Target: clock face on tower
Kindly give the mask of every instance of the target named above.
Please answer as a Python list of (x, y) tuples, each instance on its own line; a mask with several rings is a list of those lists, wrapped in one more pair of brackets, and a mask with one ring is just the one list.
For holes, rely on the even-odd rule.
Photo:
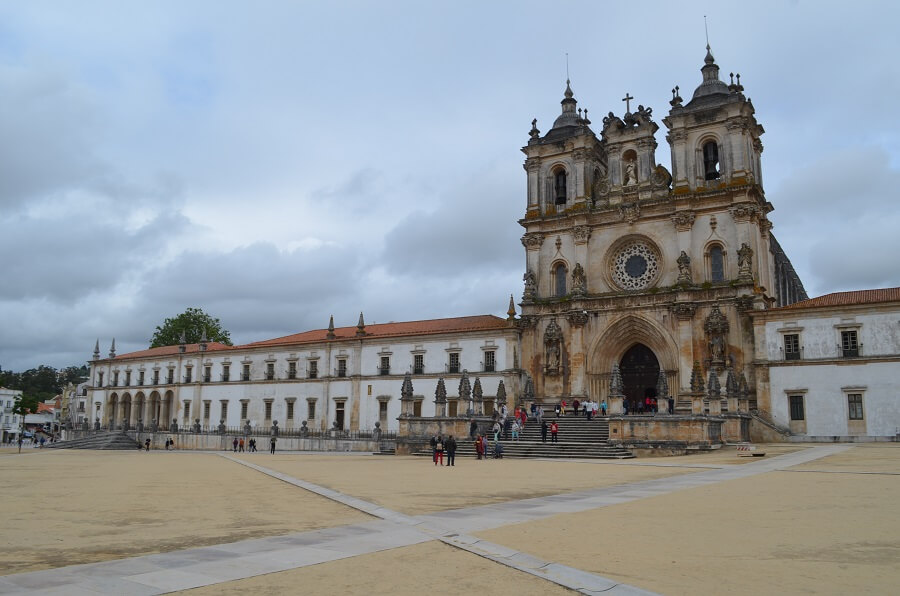
[(650, 286), (656, 278), (659, 271), (659, 261), (656, 251), (646, 242), (635, 240), (624, 245), (614, 254), (611, 265), (613, 278), (619, 287), (626, 290), (637, 290), (644, 289)]

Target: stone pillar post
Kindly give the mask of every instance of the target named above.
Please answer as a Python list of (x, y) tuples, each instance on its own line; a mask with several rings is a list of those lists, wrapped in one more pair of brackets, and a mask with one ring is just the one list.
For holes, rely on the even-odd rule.
[(717, 374), (714, 368), (711, 367), (708, 388), (709, 416), (721, 416), (721, 388)]
[(619, 415), (623, 414), (624, 389), (621, 375), (618, 364), (615, 363), (612, 370), (608, 400), (609, 404), (609, 411), (610, 415)]

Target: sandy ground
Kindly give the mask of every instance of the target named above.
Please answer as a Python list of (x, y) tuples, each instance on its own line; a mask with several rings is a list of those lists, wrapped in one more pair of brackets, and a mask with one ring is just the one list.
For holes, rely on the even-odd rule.
[[(835, 472), (886, 474), (900, 474), (900, 444), (878, 443), (857, 445), (851, 450), (807, 463), (793, 468), (797, 470), (809, 470)], [(900, 507), (897, 514), (900, 515)]]
[(458, 459), (454, 468), (434, 466), (428, 457), (389, 457), (310, 455), (276, 455), (263, 458), (244, 456), (249, 460), (269, 468), (411, 515), (496, 503), (697, 472), (694, 468), (617, 465), (594, 462), (538, 461), (519, 459), (490, 460)]
[[(481, 533), (480, 537), (667, 595), (687, 594), (895, 594), (900, 583), (900, 507), (895, 496), (900, 492), (900, 476), (817, 473), (781, 471), (577, 514), (566, 514), (527, 524), (519, 524)], [(868, 457), (873, 457), (884, 470), (900, 465), (900, 446), (881, 450), (866, 445), (829, 458), (849, 471), (874, 467)]]
[(412, 595), (488, 594), (492, 596), (539, 596), (572, 595), (572, 591), (547, 581), (497, 564), (473, 554), (434, 541), (428, 543), (369, 554), (347, 559), (181, 592), (191, 596), (214, 595), (239, 595), (256, 594), (263, 595), (290, 594), (307, 593), (369, 596), (373, 594)]
[[(637, 461), (644, 463), (686, 465), (741, 465), (754, 461), (758, 461), (759, 457), (740, 457), (735, 446), (725, 446), (717, 450), (680, 456), (645, 458), (641, 458)], [(809, 446), (793, 444), (756, 444), (757, 451), (765, 452), (767, 458), (794, 452), (808, 448)]]
[(151, 452), (42, 451), (32, 455), (0, 456), (0, 500), (3, 520), (0, 524), (0, 575), (154, 553), (372, 520), (367, 515), (210, 454)]

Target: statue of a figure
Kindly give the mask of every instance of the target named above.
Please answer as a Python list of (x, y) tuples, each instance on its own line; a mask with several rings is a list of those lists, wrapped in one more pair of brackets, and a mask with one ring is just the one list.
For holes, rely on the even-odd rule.
[(129, 429), (129, 422), (127, 418), (123, 418), (122, 429), (124, 431), (128, 431)]
[(691, 268), (691, 260), (685, 251), (681, 251), (680, 255), (676, 260), (679, 272), (677, 280), (678, 283), (684, 283), (688, 284), (692, 283)]
[[(309, 429), (307, 425), (307, 421), (303, 420), (301, 424), (300, 432), (300, 436), (303, 437), (307, 437), (309, 432)], [(376, 421), (376, 425), (379, 424)]]
[(532, 301), (536, 296), (536, 287), (537, 287), (535, 274), (530, 270), (528, 270), (523, 277), (525, 284), (523, 295), (523, 301)]
[(709, 345), (710, 353), (710, 357), (713, 362), (719, 362), (724, 361), (724, 338), (719, 334), (714, 334), (710, 339)]
[(226, 432), (226, 427), (224, 423), (224, 419), (220, 419), (220, 422), (218, 426), (218, 433), (224, 435)]
[(158, 424), (157, 419), (153, 418), (151, 422), (150, 431), (154, 433), (158, 431)]
[(625, 163), (625, 167), (624, 186), (636, 185), (638, 182), (635, 162), (632, 160), (630, 160)]
[(558, 369), (560, 362), (560, 352), (559, 343), (556, 341), (552, 341), (547, 344), (546, 352), (548, 369)]
[(88, 418), (86, 418), (82, 420), (82, 424), (81, 424), (83, 432), (87, 432), (89, 429), (89, 423), (87, 419)]
[(192, 427), (193, 432), (197, 434), (201, 434), (201, 430), (200, 419), (196, 418)]
[(375, 424), (375, 428), (373, 432), (373, 439), (377, 441), (381, 439), (382, 432), (381, 425), (380, 421), (376, 421)]
[(278, 423), (277, 421), (273, 421), (270, 432), (271, 436), (278, 436)]
[(586, 276), (583, 268), (580, 263), (576, 263), (572, 275), (572, 293), (575, 295), (582, 295), (586, 294)]
[(747, 243), (743, 243), (737, 252), (739, 269), (738, 276), (740, 280), (753, 280), (752, 267), (752, 263), (753, 251)]
[(170, 427), (170, 432), (178, 432), (178, 427), (177, 418), (173, 418)]
[(144, 425), (142, 419), (143, 418), (139, 418), (137, 422), (136, 429), (138, 433), (143, 433), (144, 429)]
[(243, 433), (246, 437), (250, 435), (252, 430), (249, 419), (245, 422), (243, 429)]

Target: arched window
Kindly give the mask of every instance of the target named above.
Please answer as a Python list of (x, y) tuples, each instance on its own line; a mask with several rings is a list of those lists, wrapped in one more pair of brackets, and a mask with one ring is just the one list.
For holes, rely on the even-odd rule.
[(561, 168), (554, 173), (554, 187), (555, 205), (561, 205), (566, 203), (567, 192), (566, 181), (566, 171)]
[(711, 140), (705, 143), (702, 150), (704, 163), (704, 180), (715, 180), (720, 178), (719, 163), (718, 147), (716, 142)]
[(553, 274), (553, 278), (555, 293), (555, 297), (564, 297), (567, 293), (567, 268), (561, 263), (555, 267)]
[(724, 253), (721, 245), (714, 245), (710, 247), (708, 254), (709, 262), (710, 281), (715, 282), (720, 282), (725, 280), (724, 260)]

